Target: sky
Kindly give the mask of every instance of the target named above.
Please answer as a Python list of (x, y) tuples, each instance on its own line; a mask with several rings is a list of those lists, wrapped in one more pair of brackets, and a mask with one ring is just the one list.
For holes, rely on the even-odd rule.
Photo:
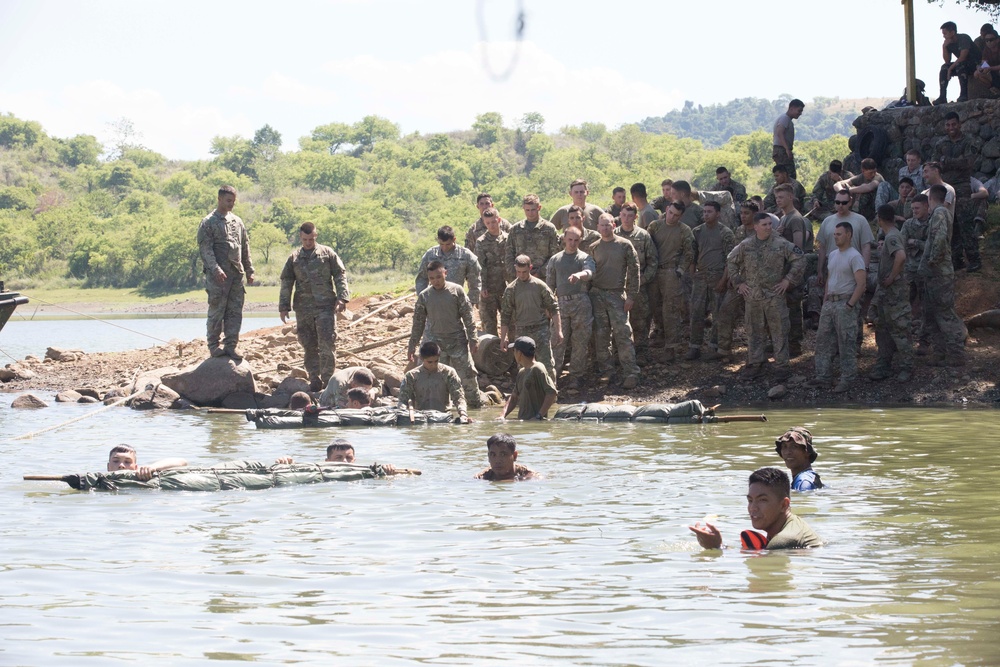
[[(601, 122), (612, 128), (682, 107), (686, 99), (705, 105), (751, 96), (773, 99), (784, 93), (809, 101), (814, 97), (899, 97), (905, 85), (904, 14), (899, 0), (840, 0), (834, 5), (813, 0), (721, 0), (681, 3), (658, 0), (339, 0), (209, 0), (0, 0), (0, 112), (40, 122), (48, 133), (61, 138), (88, 133), (108, 142), (115, 120), (130, 119), (144, 145), (173, 159), (205, 159), (214, 136), (251, 136), (266, 123), (282, 133), (285, 150), (293, 150), (314, 127), (333, 122), (353, 123), (372, 113), (396, 122), (404, 135), (469, 129), (479, 113), (499, 111), (510, 128), (527, 112), (541, 112), (548, 132), (584, 122)], [(943, 6), (915, 0), (917, 76), (927, 81), (928, 95), (935, 98), (941, 56), (939, 24), (951, 19), (974, 38), (990, 17), (946, 0)], [(514, 39), (519, 7), (526, 21), (521, 42)]]

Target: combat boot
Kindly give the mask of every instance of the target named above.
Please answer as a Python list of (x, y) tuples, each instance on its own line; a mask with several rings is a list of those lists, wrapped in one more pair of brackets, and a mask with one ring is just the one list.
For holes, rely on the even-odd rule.
[(624, 381), (622, 385), (624, 389), (634, 389), (638, 384), (638, 378), (635, 376), (628, 376)]
[(686, 355), (685, 355), (684, 359), (688, 361), (692, 361), (697, 359), (701, 357), (700, 348), (690, 347)]
[(845, 393), (850, 390), (851, 384), (848, 380), (841, 379), (838, 383), (833, 389), (833, 393)]
[(748, 364), (743, 368), (743, 373), (745, 378), (752, 379), (757, 377), (762, 374), (763, 370), (763, 364)]
[(910, 381), (911, 377), (911, 372), (905, 369), (900, 372), (896, 378), (895, 378), (897, 382), (904, 383)]
[(239, 364), (244, 358), (237, 352), (235, 347), (226, 347), (223, 351), (224, 355), (229, 356), (235, 363)]
[(211, 356), (216, 358), (226, 356), (227, 353), (219, 346), (210, 346), (209, 351)]
[(788, 350), (790, 358), (796, 358), (802, 354), (802, 348), (800, 342), (796, 342), (792, 343), (789, 343)]
[(702, 359), (706, 361), (722, 361), (727, 363), (731, 361), (731, 353), (728, 351), (720, 349), (710, 350)]
[(876, 366), (873, 370), (868, 376), (869, 380), (876, 381), (881, 381), (889, 378), (891, 374), (890, 368), (884, 367)]

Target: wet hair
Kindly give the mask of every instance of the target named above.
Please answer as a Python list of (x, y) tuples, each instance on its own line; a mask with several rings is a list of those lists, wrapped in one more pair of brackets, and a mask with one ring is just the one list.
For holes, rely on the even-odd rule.
[(929, 199), (944, 202), (946, 199), (948, 191), (943, 184), (939, 184), (929, 187)]
[(372, 372), (366, 368), (362, 368), (355, 371), (351, 376), (350, 381), (353, 382), (371, 387), (375, 382), (375, 378)]
[(528, 194), (523, 197), (522, 205), (526, 205), (533, 204), (539, 205), (540, 201), (539, 197), (535, 194)]
[(829, 171), (836, 173), (841, 173), (843, 168), (843, 163), (839, 160), (832, 160), (829, 165)]
[(575, 187), (581, 185), (589, 189), (587, 181), (583, 179), (576, 179), (570, 183), (569, 188), (570, 190)]
[(845, 221), (837, 223), (836, 227), (844, 229), (853, 237), (854, 229), (850, 222)]
[(312, 404), (312, 399), (308, 393), (299, 391), (292, 394), (289, 401), (288, 407), (289, 409), (298, 410), (305, 408)]
[(514, 262), (514, 266), (523, 268), (531, 266), (531, 258), (527, 255), (521, 254), (516, 256)]
[(627, 192), (626, 191), (623, 187), (619, 186), (613, 189), (612, 194), (614, 195), (620, 193), (624, 194)]
[(877, 163), (874, 159), (870, 158), (864, 158), (861, 162), (861, 169), (877, 169)]
[(944, 118), (945, 121), (953, 120), (957, 121), (961, 120), (957, 112), (951, 111), (946, 114)]
[(754, 213), (760, 212), (759, 206), (755, 202), (750, 200), (746, 200), (740, 204), (741, 209), (748, 210)]
[(716, 170), (716, 175), (720, 175), (724, 173), (728, 173), (728, 169), (727, 168), (723, 166), (719, 166)]
[(433, 341), (427, 341), (422, 344), (419, 349), (419, 356), (423, 359), (440, 356), (440, 345)]
[(224, 185), (219, 188), (218, 193), (219, 196), (222, 196), (226, 194), (231, 194), (236, 197), (238, 191), (232, 186), (228, 185)]
[(771, 215), (765, 212), (759, 212), (754, 215), (754, 223), (765, 221), (772, 221)]
[(444, 264), (439, 260), (433, 260), (427, 265), (427, 270), (428, 274), (439, 269), (444, 268)]
[(453, 228), (450, 226), (446, 225), (439, 228), (437, 232), (437, 239), (442, 242), (454, 241), (456, 237)]
[(878, 208), (877, 215), (880, 220), (891, 222), (895, 222), (895, 207), (889, 204), (884, 204)]
[(491, 199), (492, 201), (492, 196), (487, 193), (483, 192), (478, 194), (476, 200), (476, 204), (477, 204), (482, 200), (486, 198)]
[(805, 105), (804, 102), (799, 99), (795, 98), (789, 102), (789, 108), (804, 108)]
[(620, 209), (627, 210), (638, 213), (638, 207), (634, 203), (630, 202), (625, 202)]
[(718, 202), (714, 201), (706, 201), (704, 204), (704, 208), (713, 208), (717, 212), (721, 212), (721, 206)]
[(942, 30), (946, 30), (954, 32), (957, 31), (957, 26), (955, 22), (949, 21), (941, 25), (940, 28)]
[(371, 402), (371, 397), (368, 391), (359, 387), (348, 389), (347, 395), (348, 401), (355, 401), (360, 403), (364, 406), (369, 406)]
[(110, 460), (116, 454), (129, 454), (136, 455), (136, 450), (132, 446), (123, 443), (115, 446), (110, 450), (108, 458)]
[(644, 199), (648, 198), (647, 197), (647, 190), (645, 184), (640, 182), (638, 182), (633, 184), (630, 188), (630, 194), (639, 196)]
[(516, 452), (516, 440), (512, 435), (504, 433), (498, 433), (490, 437), (487, 441), (487, 448), (494, 446), (503, 446), (507, 448), (510, 453)]
[(308, 235), (313, 233), (316, 229), (315, 223), (310, 222), (305, 222), (300, 226), (299, 231), (300, 233)]
[(673, 182), (671, 186), (674, 189), (687, 195), (690, 195), (692, 191), (690, 184), (687, 181), (679, 180)]
[(910, 177), (902, 177), (899, 181), (899, 185), (901, 185), (905, 183), (909, 184), (911, 187), (915, 187), (915, 183), (913, 181)]
[(354, 452), (354, 446), (347, 440), (343, 438), (335, 438), (330, 445), (327, 446), (326, 453), (328, 458), (333, 452), (338, 451), (346, 452), (349, 451)]
[(788, 174), (788, 169), (786, 165), (782, 164), (776, 164), (772, 169), (773, 174), (781, 173)]
[(921, 193), (916, 195), (911, 199), (911, 203), (922, 203), (924, 204), (929, 203), (929, 197), (925, 194)]
[(790, 481), (788, 475), (782, 470), (772, 467), (764, 467), (755, 471), (750, 475), (748, 484), (751, 485), (757, 483), (762, 484), (777, 493), (779, 499), (790, 497)]

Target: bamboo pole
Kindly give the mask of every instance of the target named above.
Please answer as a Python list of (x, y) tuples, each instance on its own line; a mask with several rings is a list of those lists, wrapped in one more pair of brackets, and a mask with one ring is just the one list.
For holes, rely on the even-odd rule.
[(390, 338), (372, 342), (346, 351), (351, 354), (355, 354), (379, 347), (406, 339), (410, 337), (410, 333), (405, 333)]
[(346, 326), (348, 328), (352, 327), (377, 314), (400, 302), (405, 300), (413, 296), (413, 291), (409, 291), (402, 296), (388, 302), (382, 305), (361, 317), (348, 323)]
[(915, 37), (913, 7), (913, 0), (901, 0), (904, 12), (904, 26), (906, 55), (905, 53), (907, 87), (906, 92), (907, 101), (912, 104), (915, 104), (917, 100), (917, 89), (915, 67)]

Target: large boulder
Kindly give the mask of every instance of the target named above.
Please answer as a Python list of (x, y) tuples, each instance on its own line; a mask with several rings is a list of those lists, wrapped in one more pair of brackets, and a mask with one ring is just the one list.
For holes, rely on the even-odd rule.
[(173, 405), (180, 397), (178, 393), (163, 384), (158, 384), (154, 388), (145, 390), (130, 399), (126, 404), (131, 408), (137, 410), (170, 409)]
[(244, 360), (238, 364), (228, 357), (214, 357), (192, 366), (186, 367), (177, 373), (167, 374), (162, 377), (163, 384), (172, 389), (185, 398), (199, 406), (220, 406), (225, 398), (231, 394), (242, 393), (254, 394), (255, 384), (251, 365)]
[(310, 385), (307, 381), (297, 377), (290, 376), (281, 381), (275, 389), (273, 394), (286, 394), (289, 396), (297, 392), (304, 392), (308, 393), (310, 390)]
[(48, 347), (46, 353), (46, 358), (56, 361), (68, 362), (69, 361), (75, 361), (84, 356), (84, 352), (81, 350), (74, 350), (52, 347)]
[(73, 390), (65, 390), (58, 393), (55, 397), (55, 401), (58, 402), (74, 403), (78, 402), (83, 395)]
[(15, 398), (11, 405), (12, 408), (43, 408), (48, 407), (48, 404), (33, 394), (24, 394)]
[(222, 406), (229, 409), (257, 409), (258, 405), (254, 394), (242, 392), (230, 394), (223, 399)]

